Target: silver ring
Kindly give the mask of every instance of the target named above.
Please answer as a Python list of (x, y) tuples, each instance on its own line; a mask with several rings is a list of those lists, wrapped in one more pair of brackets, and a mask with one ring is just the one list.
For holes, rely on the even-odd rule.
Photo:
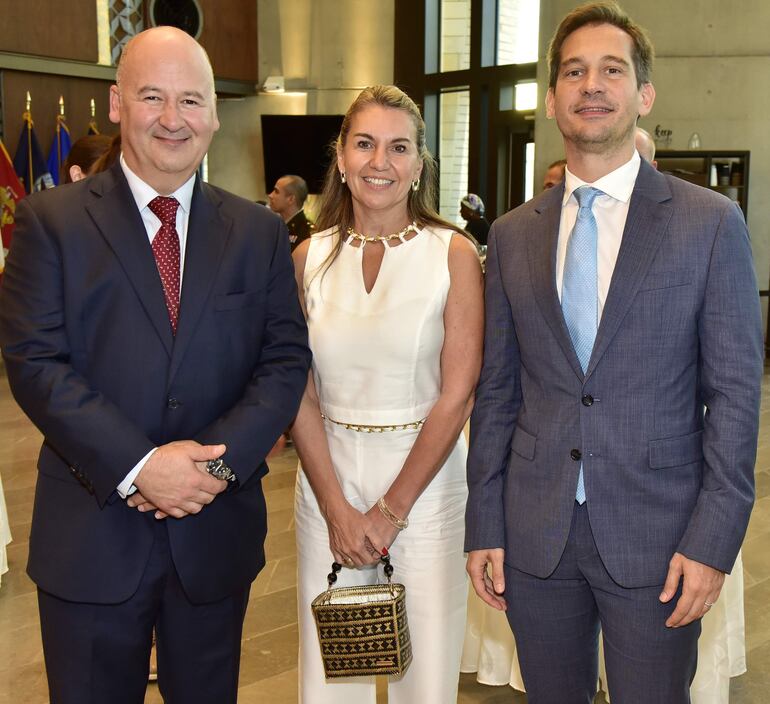
[(706, 601), (705, 603), (704, 601), (704, 606), (707, 608), (713, 607), (714, 603)]

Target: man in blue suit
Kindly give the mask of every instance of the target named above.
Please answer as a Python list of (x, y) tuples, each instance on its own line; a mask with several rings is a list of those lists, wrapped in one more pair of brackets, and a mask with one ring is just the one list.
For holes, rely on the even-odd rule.
[(43, 434), (31, 532), (28, 572), (38, 587), (41, 626), (51, 702), (68, 704), (141, 703), (144, 699), (152, 629), (156, 627), (160, 686), (165, 702), (236, 702), (241, 633), (250, 584), (264, 564), (266, 513), (261, 479), (267, 471), (264, 458), (295, 413), (306, 382), (310, 358), (304, 321), (298, 303), (285, 225), (265, 209), (202, 182), (195, 173), (218, 126), (212, 69), (203, 49), (185, 33), (165, 26), (139, 34), (126, 46), (110, 96), (111, 119), (121, 125), (123, 154), (113, 168), (92, 178), (24, 199), (17, 210), (17, 227), (0, 297), (0, 342), (13, 395)]
[(622, 704), (682, 704), (689, 701), (689, 686), (695, 672), (700, 620), (716, 600), (743, 540), (752, 504), (762, 358), (761, 322), (750, 247), (744, 220), (736, 205), (718, 194), (655, 171), (633, 148), (636, 120), (651, 110), (655, 95), (650, 79), (652, 48), (646, 34), (614, 2), (579, 6), (562, 21), (549, 47), (550, 83), (546, 105), (562, 132), (567, 160), (566, 181), (494, 222), (487, 259), (485, 356), (472, 419), (467, 520), (468, 569), (478, 595), (495, 608), (507, 608), (530, 704), (590, 704), (596, 690), (598, 632), (602, 630), (610, 696)]

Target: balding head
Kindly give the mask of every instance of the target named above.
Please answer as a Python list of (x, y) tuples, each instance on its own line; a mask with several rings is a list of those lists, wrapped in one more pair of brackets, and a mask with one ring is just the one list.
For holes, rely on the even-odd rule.
[(635, 146), (641, 157), (652, 165), (657, 169), (657, 163), (655, 160), (656, 145), (651, 135), (644, 129), (637, 126), (635, 136)]
[(209, 146), (214, 132), (219, 126), (216, 114), (216, 101), (212, 68), (204, 49), (184, 31), (171, 27), (158, 27), (140, 33), (126, 45), (118, 67), (117, 84), (110, 91), (110, 120), (120, 123), (123, 142), (123, 154), (130, 169), (161, 194), (169, 194), (177, 189), (194, 174)]
[(544, 177), (543, 186), (543, 191), (554, 187), (563, 181), (565, 177), (565, 170), (567, 163), (566, 159), (561, 159), (551, 163), (548, 167)]
[(271, 210), (281, 215), (284, 220), (288, 222), (298, 211), (302, 209), (308, 194), (308, 188), (305, 181), (302, 177), (291, 174), (283, 176), (276, 181), (273, 191), (268, 195), (268, 199)]
[(201, 45), (187, 33), (175, 27), (167, 26), (150, 28), (136, 35), (126, 43), (120, 57), (116, 72), (116, 82), (119, 88), (124, 77), (130, 70), (131, 56), (135, 51), (140, 53), (144, 45), (154, 45), (163, 51), (174, 52), (186, 49), (197, 55), (204, 62), (210, 81), (210, 91), (214, 95), (214, 75), (208, 55)]

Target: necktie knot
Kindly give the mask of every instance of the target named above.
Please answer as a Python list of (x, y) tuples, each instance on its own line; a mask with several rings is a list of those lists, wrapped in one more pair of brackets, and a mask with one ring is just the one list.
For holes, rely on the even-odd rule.
[(574, 194), (580, 208), (586, 208), (591, 209), (594, 201), (596, 197), (604, 194), (601, 190), (588, 186), (581, 186), (574, 190)]
[(175, 228), (177, 210), (180, 204), (174, 197), (158, 196), (147, 205), (150, 209), (159, 219), (163, 225), (170, 225)]

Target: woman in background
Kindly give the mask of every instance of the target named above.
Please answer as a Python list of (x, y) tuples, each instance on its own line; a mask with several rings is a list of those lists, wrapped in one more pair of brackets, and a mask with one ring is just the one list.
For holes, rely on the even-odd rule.
[(104, 154), (109, 151), (112, 141), (111, 136), (98, 134), (99, 135), (88, 135), (80, 138), (74, 142), (62, 167), (63, 183), (72, 183), (83, 179), (90, 175), (92, 166)]
[(415, 102), (393, 85), (365, 88), (347, 111), (336, 145), (336, 159), (327, 172), (316, 233), (294, 252), (298, 284), (308, 323), (314, 365), (292, 434), (300, 460), (295, 499), (297, 541), (300, 642), (299, 675), (300, 701), (306, 704), (366, 704), (375, 702), (375, 678), (354, 678), (326, 681), (310, 604), (323, 587), (332, 559), (346, 566), (338, 585), (376, 583), (376, 564), (383, 549), (390, 551), (397, 581), (404, 584), (414, 660), (404, 676), (389, 682), (389, 704), (445, 704), (456, 700), (467, 591), (463, 562), (466, 441), (460, 433), (469, 415), (481, 362), (483, 326), (482, 275), (476, 250), (457, 228), (436, 215), (436, 165), (425, 145), (425, 126)]

